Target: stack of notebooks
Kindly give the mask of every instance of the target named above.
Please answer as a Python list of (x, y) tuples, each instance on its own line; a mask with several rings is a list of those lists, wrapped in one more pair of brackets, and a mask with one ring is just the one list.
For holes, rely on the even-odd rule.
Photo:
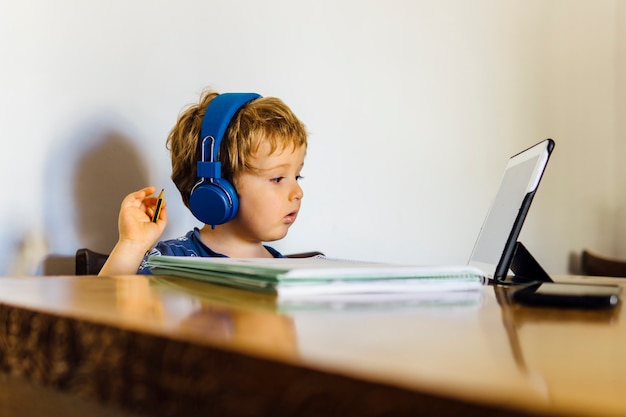
[(440, 298), (444, 293), (451, 299), (466, 297), (468, 293), (476, 293), (486, 282), (483, 272), (477, 268), (469, 266), (438, 267), (414, 266), (341, 260), (320, 256), (309, 258), (276, 258), (270, 259), (248, 258), (217, 258), (154, 256), (147, 261), (154, 275), (171, 275), (273, 295), (280, 301), (348, 301), (373, 302)]

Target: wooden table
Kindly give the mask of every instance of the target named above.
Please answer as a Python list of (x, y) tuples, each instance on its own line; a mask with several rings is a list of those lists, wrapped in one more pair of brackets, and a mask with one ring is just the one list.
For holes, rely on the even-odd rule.
[[(109, 277), (67, 277), (0, 278), (0, 416), (144, 415), (149, 416), (413, 416), (417, 415), (510, 416), (532, 415), (626, 416), (626, 322), (621, 303), (613, 310), (585, 311), (522, 307), (509, 304), (506, 289), (488, 287), (463, 300), (412, 303), (405, 305), (343, 306), (284, 306), (265, 296), (177, 278), (135, 276)], [(620, 279), (561, 277), (576, 282), (621, 283)]]

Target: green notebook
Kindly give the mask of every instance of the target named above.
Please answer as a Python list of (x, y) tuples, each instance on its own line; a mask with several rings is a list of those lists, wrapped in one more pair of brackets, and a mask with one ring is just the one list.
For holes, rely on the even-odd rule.
[(328, 258), (321, 256), (309, 258), (216, 258), (162, 256), (151, 256), (147, 263), (155, 275), (171, 275), (260, 292), (275, 294), (280, 298), (304, 297), (345, 294), (397, 294), (454, 291), (466, 291), (477, 290), (487, 282), (481, 269), (469, 266), (432, 267), (352, 261)]

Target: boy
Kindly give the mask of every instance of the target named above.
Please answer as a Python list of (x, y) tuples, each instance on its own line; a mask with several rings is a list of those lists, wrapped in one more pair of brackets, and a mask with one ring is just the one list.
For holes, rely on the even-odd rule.
[[(303, 195), (299, 182), (307, 146), (307, 134), (304, 125), (280, 99), (245, 93), (229, 93), (220, 95), (206, 90), (197, 105), (192, 105), (182, 112), (167, 139), (167, 148), (171, 151), (172, 177), (186, 206), (205, 224), (201, 229), (195, 228), (181, 238), (160, 242), (154, 246), (167, 224), (167, 211), (164, 203), (158, 218), (152, 221), (156, 206), (155, 187), (148, 187), (130, 194), (122, 202), (118, 221), (119, 239), (99, 275), (124, 275), (151, 272), (144, 263), (150, 255), (229, 257), (283, 257), (279, 252), (262, 243), (282, 239), (297, 217)], [(227, 213), (222, 220), (222, 199)], [(214, 192), (220, 194), (215, 205)], [(218, 133), (205, 133), (212, 128)], [(220, 140), (220, 128), (224, 132)]]

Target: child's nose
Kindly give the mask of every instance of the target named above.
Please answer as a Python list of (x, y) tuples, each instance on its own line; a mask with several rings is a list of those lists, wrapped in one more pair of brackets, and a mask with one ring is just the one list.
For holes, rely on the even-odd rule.
[(291, 198), (294, 199), (300, 200), (302, 199), (304, 194), (302, 188), (299, 183), (296, 182), (295, 185), (292, 190), (291, 194)]

